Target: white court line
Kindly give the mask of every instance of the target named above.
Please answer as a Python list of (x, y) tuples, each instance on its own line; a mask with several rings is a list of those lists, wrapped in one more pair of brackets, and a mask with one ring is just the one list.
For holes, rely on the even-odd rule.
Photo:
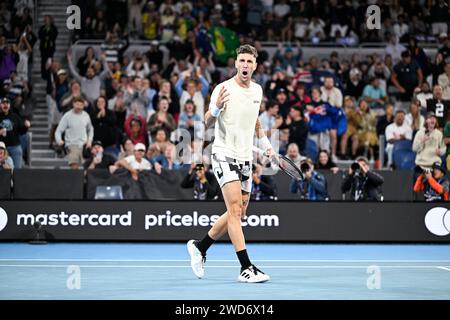
[[(347, 266), (325, 265), (319, 265), (289, 266), (263, 265), (259, 268), (284, 269), (356, 269), (367, 268), (367, 266)], [(192, 268), (188, 265), (184, 266), (162, 265), (95, 265), (80, 265), (79, 268)], [(0, 265), (0, 267), (13, 267), (36, 268), (66, 268), (68, 265), (62, 265), (40, 264), (34, 265), (9, 264), (5, 265)], [(393, 265), (395, 266), (388, 265), (386, 266), (379, 266), (380, 268), (405, 269), (421, 269), (440, 268), (436, 266), (417, 266), (411, 265), (403, 266)], [(208, 266), (205, 268), (236, 268), (240, 265), (224, 265), (222, 266)]]
[(450, 271), (450, 268), (440, 266), (436, 268), (443, 270)]
[[(320, 259), (299, 259), (295, 260), (289, 259), (281, 259), (283, 260), (271, 259), (267, 260), (263, 259), (252, 259), (253, 261), (266, 262), (373, 262), (412, 263), (431, 263), (450, 262), (450, 260), (390, 260), (362, 259), (330, 259), (326, 260)], [(9, 259), (0, 259), (0, 261), (36, 261), (53, 262), (64, 261), (97, 262), (190, 262), (190, 259), (15, 259), (11, 258)], [(226, 260), (216, 259), (214, 260), (208, 259), (208, 262), (236, 262), (236, 260), (232, 260), (228, 259)]]

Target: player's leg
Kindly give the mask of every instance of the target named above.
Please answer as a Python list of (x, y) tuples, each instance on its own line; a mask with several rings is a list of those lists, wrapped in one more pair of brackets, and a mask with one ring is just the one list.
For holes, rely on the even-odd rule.
[[(222, 191), (225, 202), (227, 209), (228, 217), (227, 221), (228, 233), (236, 252), (240, 252), (245, 250), (245, 240), (241, 225), (242, 213), (242, 205), (241, 182), (238, 180), (226, 183), (223, 187)], [(247, 257), (246, 261), (241, 262), (244, 268), (249, 266), (250, 264), (248, 257)]]
[[(245, 269), (241, 269), (240, 276), (239, 274), (238, 280), (242, 282), (266, 282), (271, 278), (252, 264)], [(248, 179), (242, 182), (242, 216), (246, 216), (246, 212), (249, 204), (250, 199), (250, 195), (252, 184), (252, 179)], [(247, 254), (246, 250), (244, 254)]]

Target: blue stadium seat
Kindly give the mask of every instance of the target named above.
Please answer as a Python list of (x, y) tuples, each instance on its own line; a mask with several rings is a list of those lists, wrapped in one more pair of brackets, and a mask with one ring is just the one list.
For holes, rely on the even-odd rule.
[(318, 147), (314, 140), (308, 139), (306, 141), (306, 146), (304, 151), (306, 156), (307, 157), (311, 159), (314, 163), (317, 161), (318, 151)]
[(393, 156), (394, 163), (396, 170), (413, 170), (415, 166), (415, 159), (416, 155), (413, 151), (407, 150), (397, 150), (393, 155)]
[(399, 140), (394, 143), (393, 152), (395, 152), (401, 150), (405, 150), (412, 151), (412, 141), (410, 140)]
[(97, 200), (123, 200), (122, 186), (98, 186), (97, 185), (94, 199)]

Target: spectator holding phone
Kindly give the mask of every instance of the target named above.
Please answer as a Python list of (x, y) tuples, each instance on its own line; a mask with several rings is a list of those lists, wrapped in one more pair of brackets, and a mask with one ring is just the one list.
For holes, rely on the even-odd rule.
[(438, 128), (438, 120), (433, 112), (428, 112), (427, 115), (424, 127), (419, 130), (416, 135), (413, 141), (413, 151), (416, 152), (416, 158), (415, 162), (417, 166), (421, 167), (422, 169), (427, 168), (431, 168), (433, 164), (437, 162), (441, 163), (441, 157), (445, 154), (446, 150), (446, 146), (444, 143), (443, 136), (442, 132)]
[(83, 166), (85, 170), (100, 169), (109, 169), (112, 174), (114, 170), (115, 159), (109, 154), (105, 154), (102, 142), (97, 140), (92, 143), (91, 152), (91, 157), (84, 162)]

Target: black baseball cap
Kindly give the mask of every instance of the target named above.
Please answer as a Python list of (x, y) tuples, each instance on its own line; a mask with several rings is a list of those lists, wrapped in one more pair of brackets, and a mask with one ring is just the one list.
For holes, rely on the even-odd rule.
[(446, 174), (446, 170), (444, 166), (440, 163), (438, 162), (434, 162), (436, 163), (433, 163), (432, 167), (433, 169), (437, 169), (441, 171), (444, 175)]
[(97, 140), (96, 140), (92, 142), (92, 147), (94, 147), (96, 145), (102, 146), (103, 148), (103, 145), (101, 141)]
[(9, 98), (5, 97), (4, 97), (1, 99), (1, 103), (6, 103), (10, 104), (10, 102)]

